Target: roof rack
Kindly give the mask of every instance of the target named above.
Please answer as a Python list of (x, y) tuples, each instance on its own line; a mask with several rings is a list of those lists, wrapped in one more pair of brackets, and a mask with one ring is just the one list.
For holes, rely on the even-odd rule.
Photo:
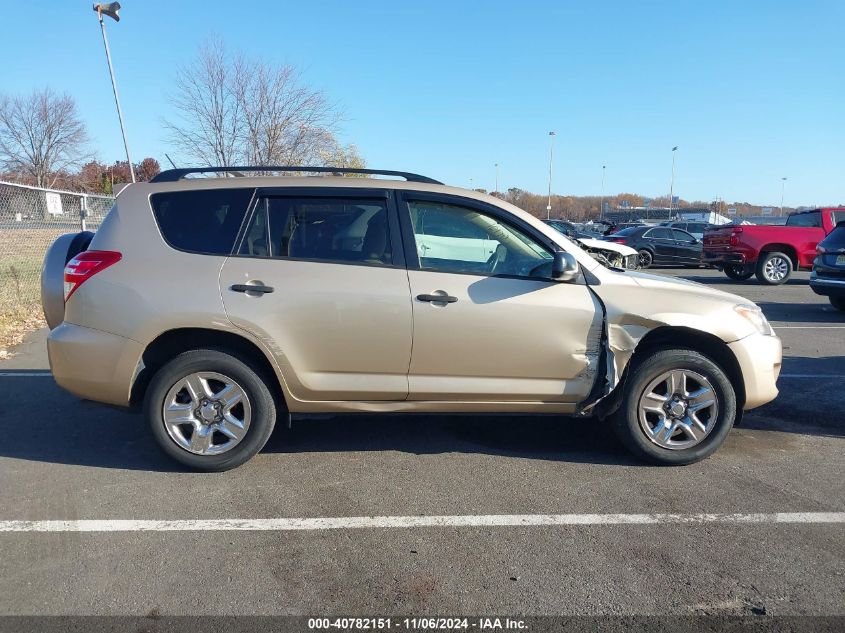
[(179, 168), (162, 171), (150, 180), (151, 183), (170, 182), (177, 182), (189, 174), (198, 173), (228, 173), (234, 175), (243, 175), (238, 172), (295, 172), (382, 175), (400, 177), (409, 182), (436, 184), (444, 184), (436, 180), (421, 175), (398, 171), (355, 168), (298, 166), (233, 166), (231, 167), (211, 167)]

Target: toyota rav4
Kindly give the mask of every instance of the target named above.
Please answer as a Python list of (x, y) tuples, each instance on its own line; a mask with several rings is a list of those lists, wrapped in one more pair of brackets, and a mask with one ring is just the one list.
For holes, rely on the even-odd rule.
[[(534, 412), (606, 420), (633, 453), (658, 464), (687, 464), (707, 457), (718, 448), (742, 413), (776, 398), (782, 346), (760, 309), (746, 299), (683, 280), (605, 267), (546, 223), (495, 197), (450, 187), (415, 174), (324, 168), (261, 167), (170, 170), (123, 190), (97, 232), (63, 236), (47, 251), (42, 276), (42, 300), (51, 331), (47, 344), (52, 371), (58, 384), (81, 398), (142, 409), (154, 438), (167, 454), (192, 468), (213, 471), (239, 466), (261, 450), (281, 415), (320, 412)], [(196, 177), (205, 172), (228, 177)]]

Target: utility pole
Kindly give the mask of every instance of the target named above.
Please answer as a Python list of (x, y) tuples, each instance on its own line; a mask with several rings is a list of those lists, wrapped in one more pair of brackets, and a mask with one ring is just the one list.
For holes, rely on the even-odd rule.
[(783, 214), (784, 192), (785, 188), (785, 183), (787, 179), (787, 177), (781, 177), (782, 185), (781, 199), (780, 206), (780, 215), (782, 218)]
[(130, 155), (118, 93), (110, 52), (103, 16), (105, 14), (117, 21), (120, 19), (118, 13), (121, 6), (119, 2), (114, 2), (110, 3), (99, 3), (93, 5), (93, 9), (97, 12), (102, 34), (105, 50), (115, 101), (122, 136), (126, 155), (132, 182), (136, 182), (136, 178), (133, 164)]
[(494, 164), (495, 170), (495, 184), (494, 193), (498, 195), (499, 187), (499, 165), (500, 164), (496, 163)]
[(550, 219), (551, 205), (552, 185), (553, 163), (553, 156), (554, 138), (557, 134), (553, 131), (549, 132), (550, 141), (549, 164), (548, 196), (547, 213), (547, 219)]
[(675, 171), (675, 154), (679, 146), (674, 146), (672, 149), (672, 168), (670, 185), (669, 208), (669, 214), (671, 218), (672, 213), (673, 199), (674, 198), (673, 194)]
[(602, 168), (601, 189), (600, 202), (600, 207), (599, 220), (603, 219), (603, 201), (604, 195), (605, 177), (606, 165), (603, 165)]

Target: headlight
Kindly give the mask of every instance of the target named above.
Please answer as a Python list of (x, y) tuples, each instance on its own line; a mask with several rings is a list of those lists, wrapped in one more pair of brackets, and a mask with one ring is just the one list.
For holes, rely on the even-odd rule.
[(755, 305), (740, 304), (734, 307), (735, 311), (741, 316), (750, 322), (761, 334), (771, 336), (776, 334), (759, 307)]

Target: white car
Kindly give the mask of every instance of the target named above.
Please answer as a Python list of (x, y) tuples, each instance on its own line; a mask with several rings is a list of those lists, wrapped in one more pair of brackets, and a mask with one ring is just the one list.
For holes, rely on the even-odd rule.
[(576, 241), (588, 252), (602, 263), (612, 267), (632, 270), (638, 268), (638, 254), (636, 250), (625, 245), (608, 242), (592, 238), (576, 238)]

